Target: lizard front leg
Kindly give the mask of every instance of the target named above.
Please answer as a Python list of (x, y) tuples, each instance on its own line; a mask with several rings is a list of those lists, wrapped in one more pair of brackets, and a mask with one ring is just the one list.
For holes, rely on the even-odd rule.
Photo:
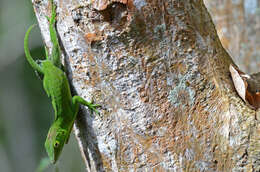
[(102, 106), (98, 104), (94, 104), (92, 103), (87, 101), (81, 97), (79, 96), (73, 96), (72, 100), (74, 112), (76, 112), (77, 113), (79, 108), (79, 104), (81, 104), (87, 106), (93, 113), (93, 111), (97, 113), (98, 114), (99, 114), (98, 110), (95, 108)]

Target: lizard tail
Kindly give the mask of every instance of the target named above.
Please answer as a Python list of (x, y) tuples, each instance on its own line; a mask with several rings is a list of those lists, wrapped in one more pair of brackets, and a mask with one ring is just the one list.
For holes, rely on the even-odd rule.
[(25, 55), (27, 60), (34, 70), (38, 71), (38, 72), (43, 74), (43, 70), (41, 68), (33, 59), (30, 53), (30, 52), (28, 44), (29, 35), (31, 31), (35, 25), (36, 24), (32, 25), (31, 25), (27, 31), (25, 35), (24, 42), (24, 47)]

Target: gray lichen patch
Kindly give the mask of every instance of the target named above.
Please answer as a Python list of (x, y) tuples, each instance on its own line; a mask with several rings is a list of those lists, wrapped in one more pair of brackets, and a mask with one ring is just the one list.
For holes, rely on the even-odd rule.
[(184, 75), (178, 75), (179, 81), (176, 85), (172, 90), (170, 90), (169, 94), (168, 99), (174, 107), (176, 107), (180, 106), (183, 108), (188, 105), (190, 106), (194, 103), (195, 99), (195, 95), (196, 93), (193, 88), (192, 88), (186, 83), (190, 81), (190, 78), (188, 74)]
[[(182, 109), (186, 107), (187, 109), (187, 106), (190, 107), (194, 104), (196, 97), (196, 90), (195, 88), (198, 83), (201, 84), (199, 81), (203, 78), (200, 77), (202, 77), (198, 71), (197, 73), (198, 67), (197, 61), (196, 63), (193, 58), (187, 58), (188, 60), (185, 62), (179, 62), (174, 64), (171, 69), (174, 71), (173, 75), (169, 76), (166, 81), (170, 82), (171, 81), (172, 88), (169, 92), (168, 97), (168, 101), (176, 108), (180, 106)], [(186, 56), (190, 57), (190, 55)], [(182, 54), (182, 52), (179, 53)]]

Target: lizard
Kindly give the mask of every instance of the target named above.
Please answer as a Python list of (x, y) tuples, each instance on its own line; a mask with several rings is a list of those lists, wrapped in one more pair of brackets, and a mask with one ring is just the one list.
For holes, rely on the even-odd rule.
[(61, 62), (61, 52), (59, 44), (56, 30), (55, 26), (56, 20), (56, 6), (52, 0), (51, 1), (51, 18), (46, 17), (49, 22), (49, 26), (51, 41), (53, 45), (52, 51), (50, 56), (45, 46), (46, 59), (39, 62), (39, 64), (35, 61), (33, 59), (30, 53), (28, 43), (29, 35), (31, 31), (35, 25), (30, 26), (25, 35), (24, 42), (24, 46), (25, 56), (28, 62), (34, 70), (43, 76), (43, 86), (45, 91), (52, 101), (52, 105), (54, 110), (55, 116), (54, 121), (49, 130), (45, 143), (45, 148), (49, 158), (52, 163), (55, 164), (59, 157), (66, 142), (67, 144), (73, 127), (74, 121), (78, 112), (80, 104), (85, 105), (93, 112), (99, 113), (96, 108), (101, 106), (98, 104), (94, 104), (85, 100), (81, 97), (76, 95), (72, 97), (70, 88), (67, 76), (63, 70), (63, 66)]

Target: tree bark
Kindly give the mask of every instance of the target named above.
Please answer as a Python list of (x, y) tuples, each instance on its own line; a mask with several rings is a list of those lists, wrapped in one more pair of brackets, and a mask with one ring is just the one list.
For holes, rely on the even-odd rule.
[[(57, 5), (57, 28), (63, 48), (66, 67), (75, 92), (87, 99), (102, 105), (100, 117), (91, 115), (87, 109), (82, 108), (82, 112), (77, 117), (74, 128), (88, 171), (232, 171), (255, 171), (260, 170), (260, 149), (259, 138), (260, 127), (256, 112), (244, 103), (235, 91), (228, 68), (233, 61), (223, 48), (218, 38), (210, 16), (205, 7), (202, 0), (193, 1), (167, 0), (162, 1), (128, 0), (109, 0), (78, 1), (58, 0)], [(50, 3), (46, 0), (33, 0), (33, 6), (47, 47), (51, 47), (48, 29), (48, 25), (45, 15), (50, 15)]]

